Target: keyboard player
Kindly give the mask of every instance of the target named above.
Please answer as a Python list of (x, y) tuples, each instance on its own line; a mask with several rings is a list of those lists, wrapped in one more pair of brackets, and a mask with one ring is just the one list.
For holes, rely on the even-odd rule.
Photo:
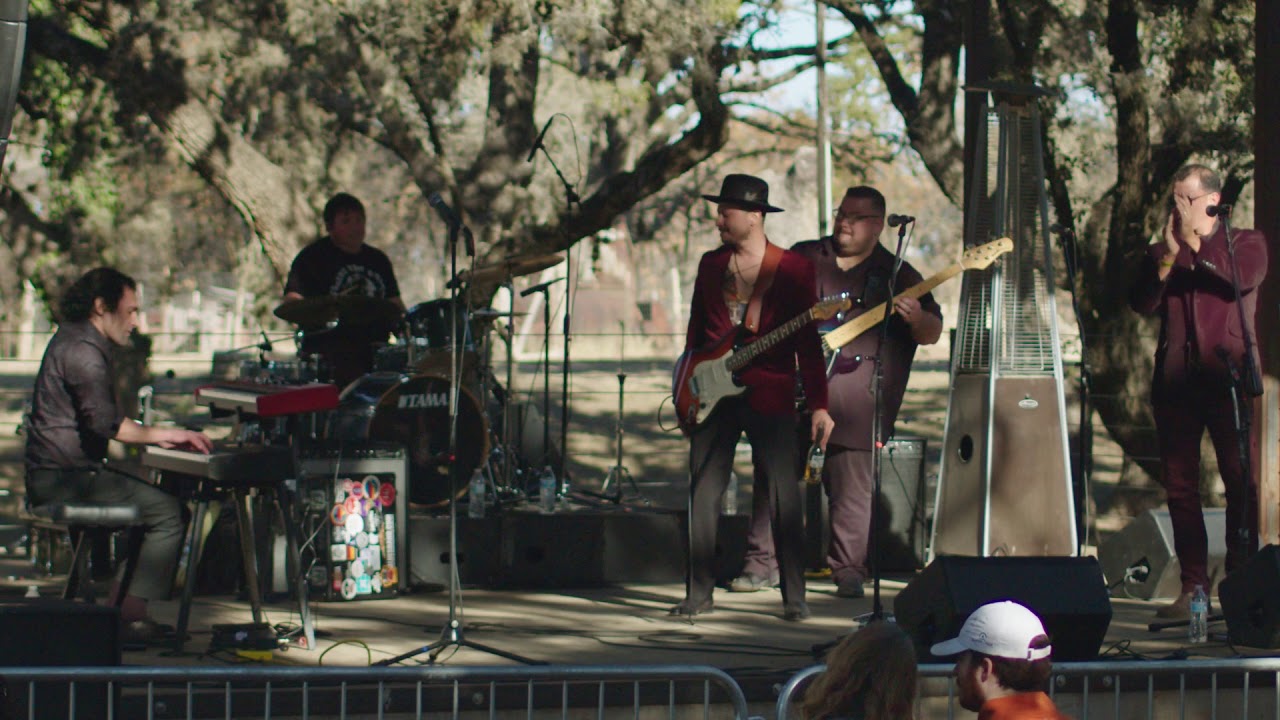
[(56, 502), (125, 503), (139, 506), (145, 531), (135, 575), (121, 606), (122, 639), (127, 645), (160, 640), (161, 628), (148, 614), (148, 600), (168, 597), (184, 529), (177, 499), (142, 480), (105, 467), (109, 440), (208, 453), (213, 445), (205, 434), (184, 429), (143, 426), (123, 416), (113, 392), (114, 382), (111, 343), (125, 346), (137, 324), (138, 304), (135, 280), (113, 268), (101, 267), (84, 274), (62, 295), (58, 330), (47, 346), (34, 386), (31, 411), (26, 427), (25, 469), (28, 501), (34, 506)]

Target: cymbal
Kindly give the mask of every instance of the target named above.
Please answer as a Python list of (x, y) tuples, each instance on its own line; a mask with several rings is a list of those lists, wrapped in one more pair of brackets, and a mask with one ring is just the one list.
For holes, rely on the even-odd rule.
[(558, 254), (509, 258), (500, 262), (477, 267), (469, 272), (465, 271), (459, 275), (469, 283), (501, 282), (516, 277), (527, 275), (557, 265), (563, 261), (563, 256)]
[(288, 300), (276, 307), (273, 312), (279, 318), (304, 327), (320, 326), (332, 322), (372, 325), (393, 323), (401, 314), (398, 306), (390, 300), (357, 295), (327, 295)]
[(483, 319), (503, 317), (517, 317), (529, 314), (524, 311), (500, 311), (488, 308), (483, 308), (471, 311), (470, 316), (475, 319)]

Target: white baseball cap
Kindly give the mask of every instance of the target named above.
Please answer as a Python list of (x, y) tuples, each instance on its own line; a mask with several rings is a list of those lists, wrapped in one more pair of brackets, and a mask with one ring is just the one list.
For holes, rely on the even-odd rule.
[(1032, 611), (1020, 604), (1010, 601), (1002, 601), (983, 605), (970, 614), (956, 637), (932, 646), (931, 653), (939, 657), (957, 654), (969, 650), (996, 657), (1021, 660), (1039, 660), (1050, 656), (1052, 647), (1032, 648), (1031, 644), (1038, 636), (1047, 634), (1040, 620)]

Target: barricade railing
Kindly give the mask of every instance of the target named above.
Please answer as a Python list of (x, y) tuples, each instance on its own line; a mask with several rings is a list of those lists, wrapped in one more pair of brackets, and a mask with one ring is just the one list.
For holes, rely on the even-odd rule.
[[(1280, 658), (1236, 658), (1195, 660), (1105, 661), (1056, 664), (1051, 677), (1050, 691), (1060, 711), (1077, 720), (1187, 719), (1207, 720), (1249, 718), (1280, 718)], [(920, 691), (918, 719), (958, 717), (952, 664), (926, 664), (920, 666)], [(775, 710), (776, 720), (788, 720), (801, 717), (798, 705), (804, 689), (825, 667), (820, 665), (806, 668), (794, 674), (781, 688)], [(967, 717), (967, 711), (960, 711), (960, 716)]]
[(747, 702), (740, 686), (722, 669), (692, 665), (612, 666), (477, 666), (369, 667), (285, 667), (256, 665), (232, 667), (50, 667), (0, 668), (0, 675), (8, 689), (9, 708), (0, 708), (0, 716), (44, 720), (61, 718), (150, 719), (175, 718), (373, 718), (476, 717), (564, 717), (589, 718), (653, 717), (661, 711), (669, 718), (748, 718)]

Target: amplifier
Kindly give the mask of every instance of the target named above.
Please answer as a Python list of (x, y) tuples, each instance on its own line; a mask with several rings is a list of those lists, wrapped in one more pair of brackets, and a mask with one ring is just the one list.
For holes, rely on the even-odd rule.
[(403, 450), (388, 451), (384, 448), (377, 453), (361, 453), (356, 457), (323, 457), (303, 459), (298, 494), (302, 508), (303, 566), (309, 585), (319, 598), (330, 600), (354, 600), (394, 596), (407, 587), (407, 504), (408, 460)]

